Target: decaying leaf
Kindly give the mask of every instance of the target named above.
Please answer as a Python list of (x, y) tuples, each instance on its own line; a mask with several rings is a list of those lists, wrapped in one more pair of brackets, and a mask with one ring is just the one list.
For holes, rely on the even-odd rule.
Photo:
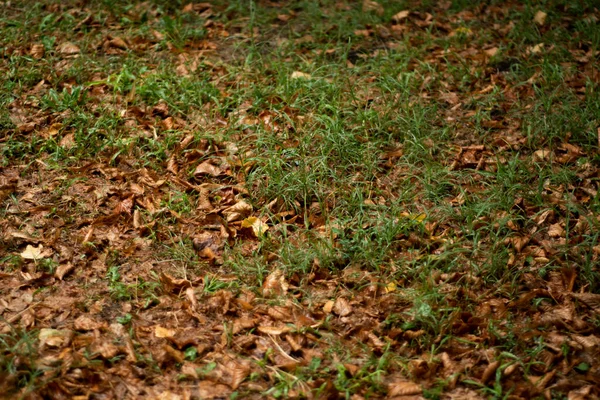
[(278, 269), (276, 269), (267, 276), (263, 285), (263, 295), (266, 297), (271, 297), (280, 296), (286, 293), (288, 289), (288, 285), (285, 279), (284, 272)]
[(73, 332), (69, 330), (61, 330), (57, 329), (41, 328), (38, 337), (40, 342), (39, 343), (40, 348), (43, 348), (44, 346), (53, 347), (63, 347), (68, 345), (71, 340), (73, 336)]
[(394, 15), (393, 17), (392, 15), (392, 21), (398, 23), (405, 19), (409, 16), (410, 12), (409, 10), (402, 10)]
[(227, 208), (228, 209), (223, 210), (223, 213), (226, 217), (226, 222), (232, 222), (241, 220), (248, 216), (253, 210), (252, 205), (242, 200), (232, 206)]
[(338, 297), (335, 301), (333, 308), (333, 312), (338, 315), (342, 317), (349, 315), (352, 311), (352, 308), (347, 300), (342, 297)]
[(403, 396), (411, 396), (418, 395), (422, 393), (422, 389), (421, 385), (408, 381), (401, 381), (399, 382), (395, 382), (388, 385), (388, 397)]
[(45, 53), (45, 49), (43, 45), (41, 44), (34, 44), (31, 49), (30, 51), (30, 55), (35, 59), (39, 59), (43, 58)]
[(290, 328), (285, 326), (281, 327), (269, 326), (259, 326), (257, 329), (259, 332), (270, 335), (275, 335), (275, 336), (290, 332), (291, 330)]
[(175, 336), (176, 332), (175, 330), (162, 327), (163, 326), (156, 325), (155, 328), (154, 332), (156, 337), (159, 338), (170, 338)]
[(374, 12), (378, 15), (383, 15), (384, 11), (385, 11), (383, 6), (379, 3), (373, 0), (363, 0), (362, 7), (363, 12)]
[(80, 53), (80, 48), (76, 45), (70, 42), (66, 42), (61, 44), (58, 48), (58, 52), (64, 55), (75, 55)]
[(216, 177), (220, 176), (222, 174), (222, 170), (218, 167), (207, 161), (205, 161), (198, 165), (194, 171), (194, 175), (199, 177), (205, 175)]

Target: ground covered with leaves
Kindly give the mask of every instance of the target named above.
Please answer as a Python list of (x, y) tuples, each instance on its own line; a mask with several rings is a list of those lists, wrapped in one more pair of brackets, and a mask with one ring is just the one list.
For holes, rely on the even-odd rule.
[(34, 399), (215, 398), (580, 399), (600, 397), (600, 199), (598, 195), (600, 158), (600, 12), (591, 1), (480, 2), (476, 1), (228, 1), (202, 2), (46, 1), (4, 1), (0, 9), (0, 397)]

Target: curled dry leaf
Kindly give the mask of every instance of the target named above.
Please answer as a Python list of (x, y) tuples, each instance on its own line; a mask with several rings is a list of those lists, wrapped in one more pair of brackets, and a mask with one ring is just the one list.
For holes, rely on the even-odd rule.
[(44, 57), (45, 51), (44, 46), (41, 44), (34, 44), (31, 49), (30, 51), (30, 55), (35, 59), (40, 59)]
[(226, 222), (232, 222), (241, 220), (248, 216), (253, 210), (252, 205), (249, 204), (242, 200), (232, 206), (224, 210), (223, 209), (223, 213), (226, 217)]
[(56, 271), (55, 272), (55, 277), (61, 280), (69, 273), (74, 270), (74, 266), (73, 264), (69, 262), (70, 263), (59, 265)]
[(66, 42), (61, 44), (58, 48), (58, 52), (64, 55), (75, 55), (80, 53), (80, 48), (76, 45), (70, 42)]
[(341, 297), (338, 297), (335, 302), (333, 308), (333, 312), (341, 317), (349, 315), (352, 311), (352, 309), (350, 305), (347, 300)]
[(281, 327), (269, 326), (258, 326), (257, 330), (262, 333), (275, 336), (290, 332), (292, 329), (286, 326)]
[(409, 10), (402, 10), (394, 15), (393, 17), (392, 15), (392, 21), (398, 23), (405, 19), (409, 16), (410, 12)]
[(128, 48), (128, 46), (126, 42), (120, 37), (116, 37), (109, 41), (109, 46), (115, 48), (123, 50), (127, 50)]
[(481, 380), (484, 384), (490, 381), (491, 378), (495, 376), (496, 372), (496, 371), (500, 365), (500, 361), (495, 361), (491, 363), (485, 368), (485, 369), (482, 375)]
[(198, 165), (194, 171), (194, 175), (198, 177), (200, 176), (204, 176), (208, 175), (211, 176), (216, 177), (222, 174), (222, 170), (218, 167), (214, 165), (207, 161), (205, 161)]
[(403, 381), (399, 382), (395, 382), (388, 385), (388, 397), (403, 396), (411, 396), (418, 395), (422, 393), (422, 389), (420, 385), (413, 382), (407, 381)]
[(280, 296), (286, 293), (289, 287), (285, 279), (284, 272), (278, 269), (276, 269), (267, 276), (263, 285), (263, 295), (266, 297), (271, 297)]
[(571, 296), (580, 301), (592, 309), (595, 313), (600, 314), (600, 294), (586, 293), (572, 293)]

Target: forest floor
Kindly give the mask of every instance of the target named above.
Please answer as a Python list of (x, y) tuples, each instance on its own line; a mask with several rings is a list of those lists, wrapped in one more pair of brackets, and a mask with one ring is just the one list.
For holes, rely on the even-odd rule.
[(199, 3), (153, 0), (145, 2), (69, 1), (3, 1), (0, 8), (0, 398), (65, 399), (313, 398), (318, 399), (597, 399), (600, 395), (600, 152), (600, 11), (589, 1), (480, 2), (476, 1), (222, 1)]

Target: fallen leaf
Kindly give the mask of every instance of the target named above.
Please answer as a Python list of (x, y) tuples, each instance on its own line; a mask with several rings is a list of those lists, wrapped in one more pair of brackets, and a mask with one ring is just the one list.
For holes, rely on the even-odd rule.
[(333, 307), (335, 303), (333, 300), (328, 300), (323, 307), (323, 311), (328, 314), (332, 312), (333, 308)]
[(241, 220), (247, 217), (251, 213), (253, 209), (251, 205), (242, 200), (232, 206), (227, 208), (228, 209), (223, 210), (223, 213), (226, 217), (226, 222), (232, 222)]
[(76, 145), (75, 138), (73, 133), (67, 133), (60, 141), (60, 146), (66, 149), (70, 149), (74, 147)]
[(262, 237), (269, 228), (269, 226), (261, 220), (259, 218), (251, 216), (242, 221), (242, 228), (252, 228), (253, 233), (257, 237)]
[(280, 296), (286, 293), (289, 287), (285, 279), (284, 273), (280, 269), (276, 269), (267, 276), (263, 285), (263, 296), (268, 297)]
[(105, 326), (105, 324), (101, 322), (97, 321), (86, 315), (82, 315), (75, 320), (73, 325), (75, 330), (88, 331), (92, 330), (99, 329)]
[(274, 335), (275, 336), (290, 332), (292, 330), (288, 327), (284, 326), (285, 327), (264, 326), (259, 326), (257, 329), (259, 332), (270, 335)]
[(536, 162), (548, 161), (552, 155), (552, 151), (547, 149), (539, 149), (541, 150), (536, 150), (533, 154), (533, 160)]
[(222, 170), (218, 167), (214, 165), (207, 161), (205, 161), (198, 165), (195, 170), (194, 173), (195, 176), (202, 176), (209, 175), (215, 177), (216, 177), (222, 174)]
[(109, 41), (109, 45), (114, 48), (123, 49), (121, 50), (126, 50), (128, 49), (128, 45), (127, 44), (123, 39), (119, 37), (116, 37)]
[(547, 13), (544, 12), (540, 10), (541, 11), (537, 11), (533, 19), (533, 20), (537, 25), (542, 26), (545, 24)]
[(392, 15), (392, 21), (398, 23), (405, 19), (409, 16), (410, 12), (409, 10), (402, 10), (394, 15), (393, 17)]
[(80, 48), (76, 45), (70, 42), (66, 42), (61, 44), (58, 48), (58, 52), (64, 55), (75, 55), (80, 53)]
[(334, 306), (333, 307), (333, 312), (341, 317), (349, 315), (352, 311), (352, 309), (350, 305), (347, 300), (341, 297), (338, 297), (335, 302)]
[(532, 54), (537, 54), (542, 52), (544, 48), (545, 44), (543, 43), (539, 43), (534, 46), (529, 48), (529, 52)]
[(35, 59), (40, 59), (44, 57), (45, 51), (44, 46), (41, 44), (34, 44), (31, 49), (30, 51), (30, 55)]
[(57, 329), (41, 328), (38, 336), (40, 349), (45, 346), (52, 347), (62, 347), (68, 344), (73, 336), (73, 332), (68, 330), (59, 330)]
[(295, 71), (291, 74), (290, 78), (293, 79), (311, 79), (312, 77), (311, 75), (300, 71)]
[(176, 331), (171, 329), (165, 328), (157, 325), (155, 328), (155, 336), (158, 338), (167, 338), (174, 337), (176, 333)]
[(55, 272), (55, 276), (61, 281), (64, 277), (66, 275), (72, 271), (74, 270), (74, 265), (71, 263), (66, 263), (68, 264), (63, 264), (59, 265)]
[(397, 288), (397, 287), (396, 283), (392, 282), (390, 282), (386, 285), (385, 290), (386, 293), (394, 292)]
[(39, 246), (35, 247), (31, 245), (27, 245), (26, 249), (20, 254), (23, 259), (35, 260), (39, 260), (49, 256), (52, 254), (52, 250), (48, 249), (44, 250), (43, 244), (39, 244)]
[(403, 396), (411, 396), (418, 395), (422, 393), (422, 387), (418, 384), (408, 381), (402, 381), (400, 382), (395, 382), (388, 385), (388, 397)]
[(364, 12), (368, 12), (372, 11), (376, 13), (376, 14), (380, 16), (383, 15), (384, 11), (384, 7), (379, 3), (375, 1), (371, 0), (364, 0), (362, 6), (362, 11)]

